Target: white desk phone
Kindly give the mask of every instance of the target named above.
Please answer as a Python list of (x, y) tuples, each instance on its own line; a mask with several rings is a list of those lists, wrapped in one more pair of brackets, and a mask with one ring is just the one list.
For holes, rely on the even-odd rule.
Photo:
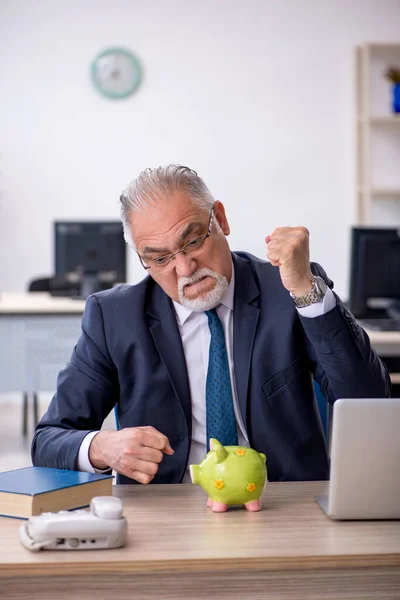
[(53, 513), (44, 513), (40, 515), (31, 517), (20, 526), (19, 534), (21, 543), (31, 551), (37, 551), (41, 549), (62, 550), (72, 550), (107, 549), (125, 546), (127, 530), (127, 522), (123, 514), (123, 506), (120, 498), (109, 496), (99, 496), (92, 499), (89, 510), (62, 511)]

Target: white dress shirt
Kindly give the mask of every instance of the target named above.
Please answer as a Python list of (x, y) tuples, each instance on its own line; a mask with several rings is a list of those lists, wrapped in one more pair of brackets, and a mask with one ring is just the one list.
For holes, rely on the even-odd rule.
[[(188, 466), (182, 483), (190, 483), (189, 464), (199, 464), (207, 452), (206, 445), (206, 406), (205, 395), (210, 341), (211, 337), (209, 329), (207, 315), (203, 312), (192, 311), (173, 301), (185, 356), (191, 396), (192, 420), (192, 434)], [(232, 278), (225, 296), (216, 310), (224, 329), (231, 383), (234, 408), (236, 420), (239, 445), (248, 446), (247, 432), (239, 409), (233, 363), (233, 313), (235, 280), (234, 269), (232, 265)], [(299, 314), (305, 317), (312, 318), (325, 314), (336, 305), (336, 300), (332, 291), (328, 288), (323, 301), (298, 310)], [(93, 437), (99, 432), (95, 431), (88, 434), (84, 439), (79, 450), (78, 461), (78, 470), (89, 472), (104, 472), (93, 468), (89, 460), (89, 447)]]

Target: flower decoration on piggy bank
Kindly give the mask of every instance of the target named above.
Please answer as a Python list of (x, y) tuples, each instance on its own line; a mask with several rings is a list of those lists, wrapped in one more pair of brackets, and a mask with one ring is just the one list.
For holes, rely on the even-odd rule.
[(238, 446), (223, 446), (218, 440), (211, 438), (210, 443), (210, 450), (199, 465), (190, 465), (190, 473), (193, 484), (199, 484), (208, 495), (207, 506), (212, 508), (214, 512), (226, 512), (229, 505), (244, 505), (248, 511), (261, 511), (260, 497), (263, 491), (267, 479), (266, 456), (250, 448)]

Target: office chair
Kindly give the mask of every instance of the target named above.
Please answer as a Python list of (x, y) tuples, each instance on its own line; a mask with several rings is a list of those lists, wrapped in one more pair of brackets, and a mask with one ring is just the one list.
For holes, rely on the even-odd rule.
[(52, 288), (51, 285), (53, 278), (49, 277), (34, 279), (33, 279), (29, 282), (28, 287), (28, 292), (50, 292)]
[(322, 392), (320, 387), (318, 383), (314, 380), (314, 391), (320, 415), (324, 433), (326, 444), (329, 451), (330, 437), (331, 428), (332, 420), (332, 406), (326, 399)]

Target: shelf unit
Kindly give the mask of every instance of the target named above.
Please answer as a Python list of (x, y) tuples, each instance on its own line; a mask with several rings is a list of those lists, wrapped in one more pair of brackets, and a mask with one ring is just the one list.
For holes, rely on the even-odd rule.
[(400, 43), (386, 44), (371, 43), (358, 46), (356, 52), (356, 140), (357, 162), (357, 222), (362, 225), (381, 225), (400, 226), (400, 115), (392, 113), (391, 102), (391, 83), (385, 77), (385, 72), (388, 66), (396, 66), (400, 68)]

